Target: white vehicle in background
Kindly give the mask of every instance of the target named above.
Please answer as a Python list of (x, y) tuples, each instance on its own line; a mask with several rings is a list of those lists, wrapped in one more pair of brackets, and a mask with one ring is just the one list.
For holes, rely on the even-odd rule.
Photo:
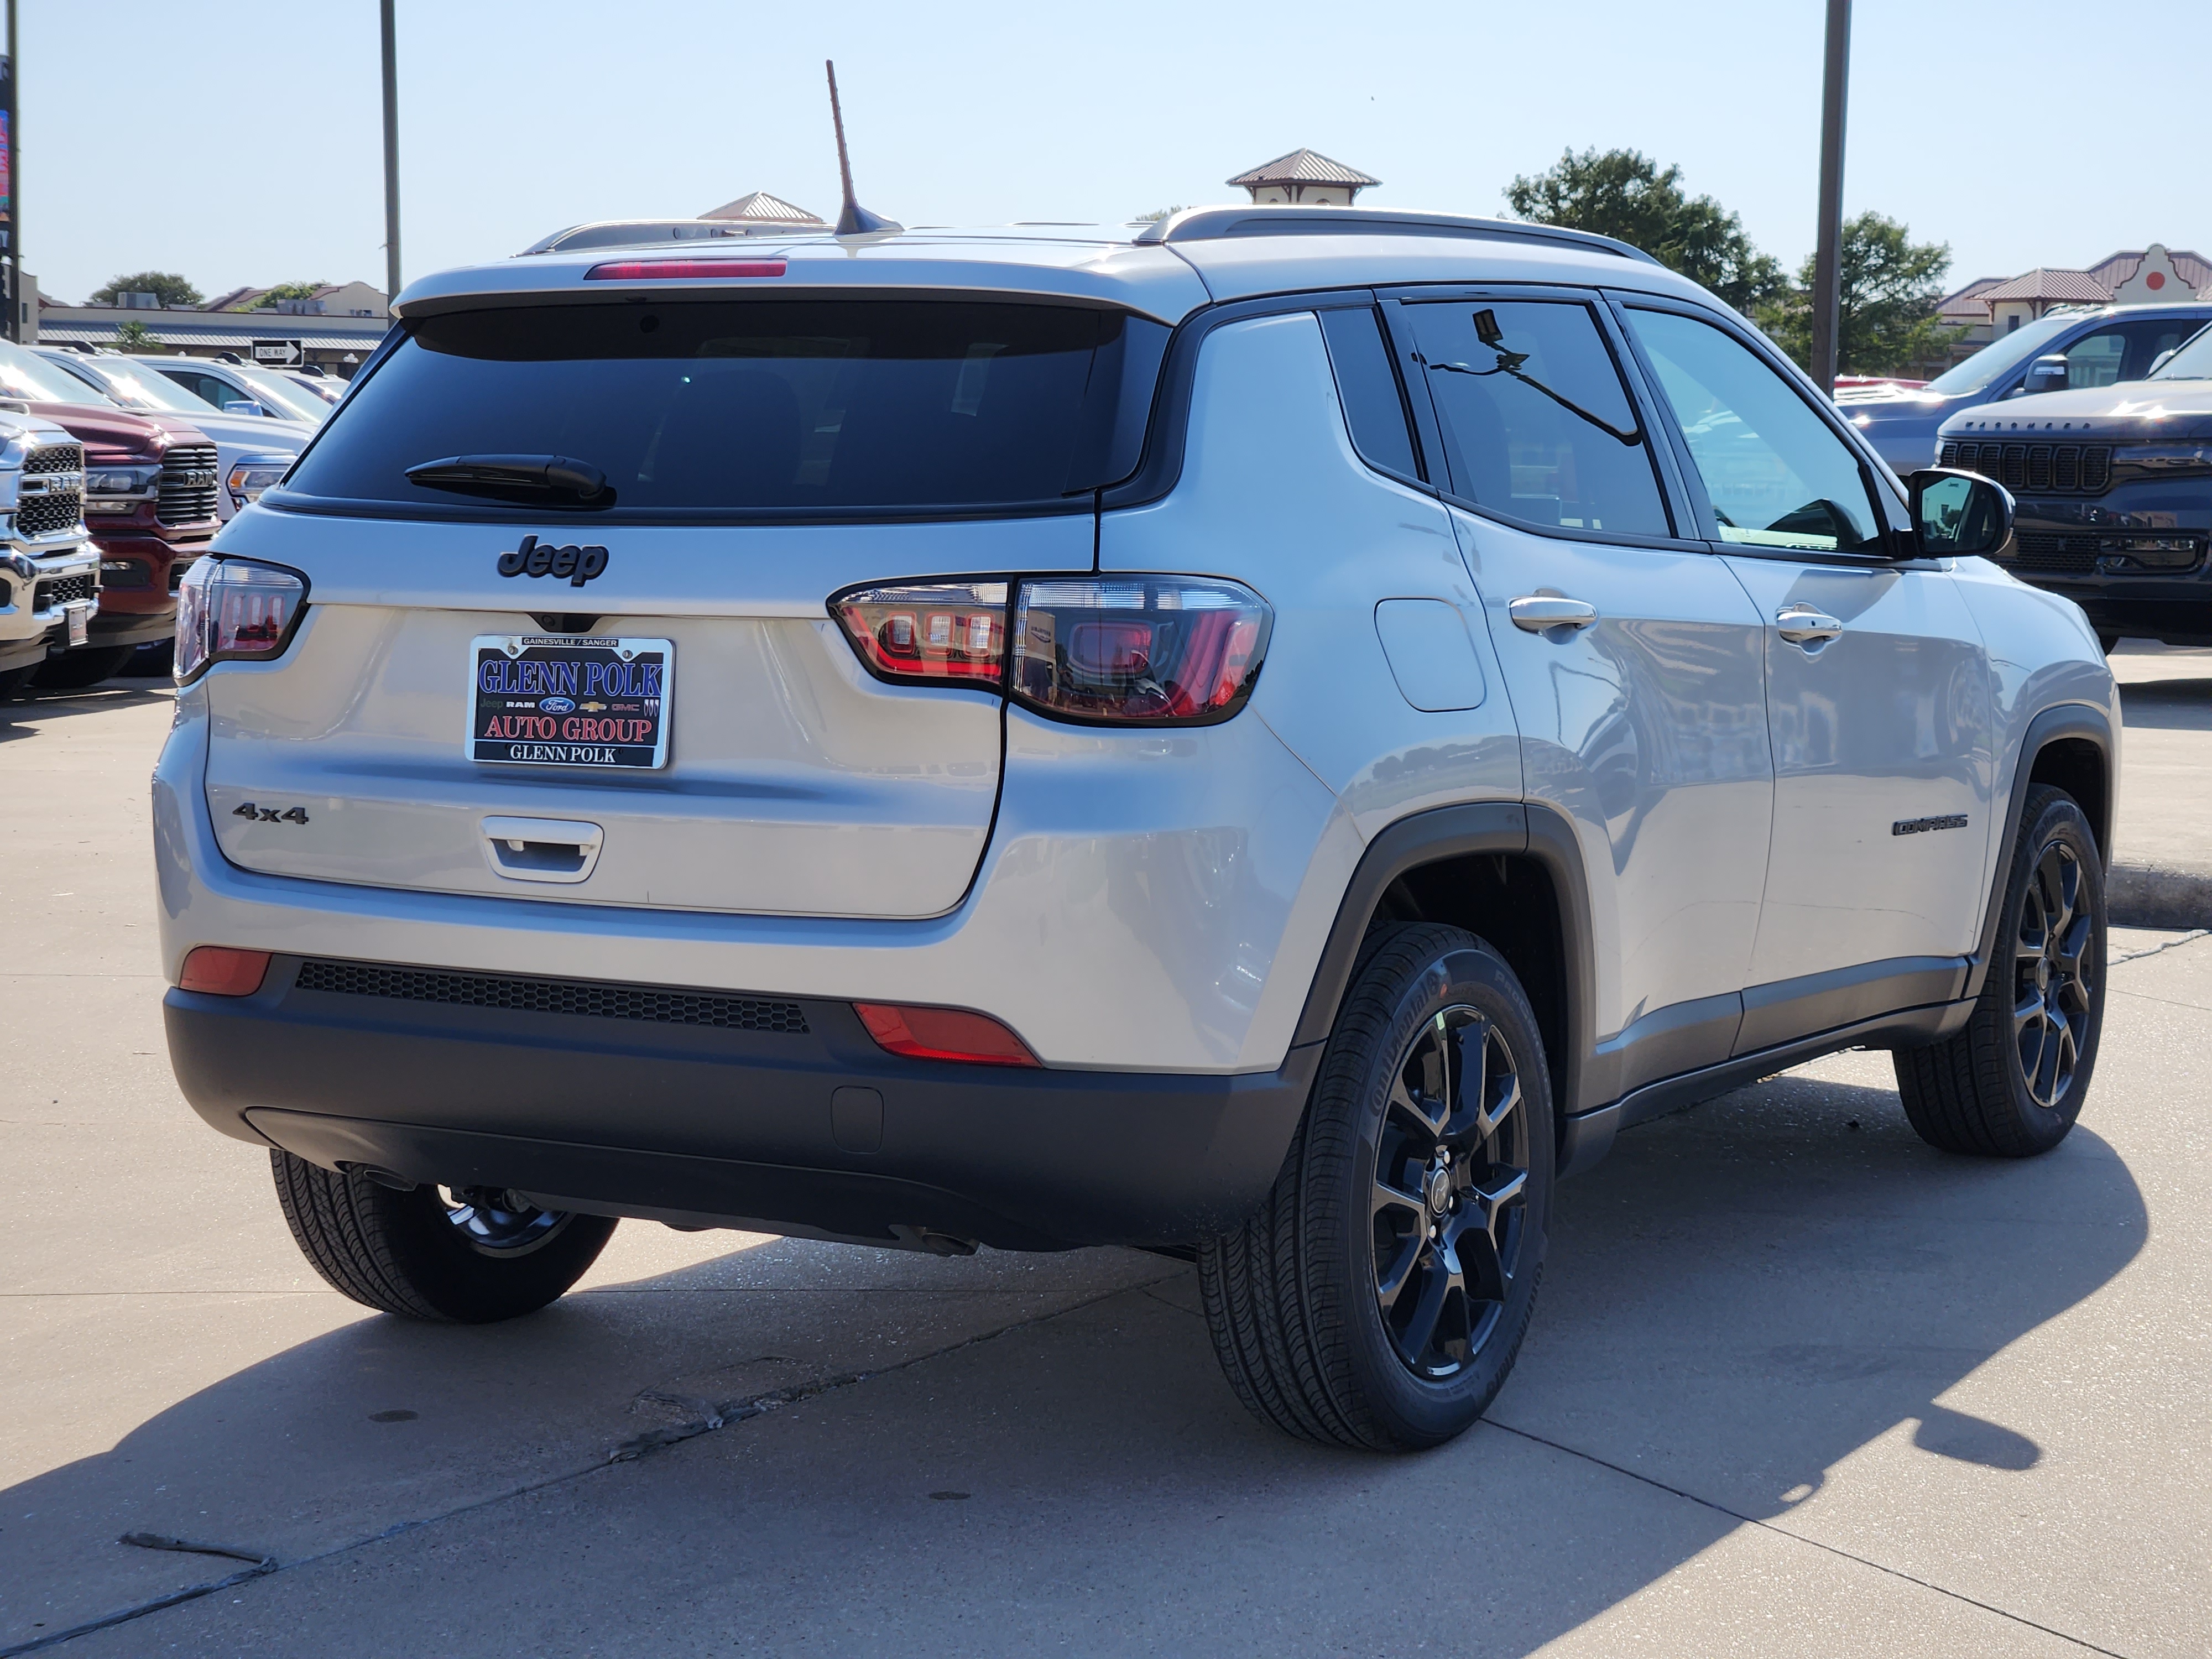
[(265, 471), (272, 459), (282, 457), (284, 466), (304, 448), (316, 429), (309, 422), (262, 416), (219, 413), (169, 377), (151, 372), (143, 362), (111, 352), (86, 353), (40, 345), (38, 354), (85, 384), (97, 397), (137, 413), (167, 413), (184, 416), (217, 445), (219, 469), (227, 487), (217, 493), (217, 513), (225, 522), (259, 489), (246, 493), (232, 477), (244, 466), (250, 471)]
[(99, 603), (100, 550), (89, 539), (83, 520), (84, 450), (80, 440), (49, 419), (27, 413), (0, 414), (0, 696), (12, 692), (58, 643), (83, 643)]
[(319, 425), (332, 406), (277, 372), (247, 365), (185, 356), (133, 356), (125, 359), (144, 369), (159, 373), (209, 405), (229, 414)]
[(276, 371), (284, 379), (318, 398), (326, 405), (334, 406), (343, 395), (349, 383), (344, 379), (319, 371), (291, 368)]

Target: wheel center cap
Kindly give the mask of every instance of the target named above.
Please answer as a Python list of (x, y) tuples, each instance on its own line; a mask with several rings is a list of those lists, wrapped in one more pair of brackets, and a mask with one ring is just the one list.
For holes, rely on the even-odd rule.
[(1428, 1177), (1425, 1198), (1426, 1206), (1432, 1214), (1442, 1214), (1448, 1206), (1450, 1194), (1450, 1176), (1448, 1169), (1440, 1167), (1431, 1170)]

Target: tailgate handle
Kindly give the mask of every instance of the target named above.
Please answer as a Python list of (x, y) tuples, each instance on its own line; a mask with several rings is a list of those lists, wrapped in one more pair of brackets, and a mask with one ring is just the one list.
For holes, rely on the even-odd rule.
[(489, 815), (482, 820), (486, 858), (495, 873), (507, 878), (558, 884), (580, 883), (591, 874), (603, 845), (601, 826), (586, 822)]

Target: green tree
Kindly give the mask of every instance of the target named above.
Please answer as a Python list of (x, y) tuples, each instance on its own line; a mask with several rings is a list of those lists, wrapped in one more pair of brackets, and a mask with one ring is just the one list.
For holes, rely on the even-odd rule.
[[(1907, 225), (1869, 210), (1850, 219), (1844, 224), (1839, 258), (1838, 363), (1841, 374), (1893, 374), (1948, 363), (1950, 344), (1965, 331), (1942, 325), (1936, 315), (1951, 258), (1948, 245), (1911, 242)], [(1760, 308), (1758, 320), (1771, 338), (1802, 366), (1811, 366), (1811, 300), (1815, 260), (1809, 254), (1800, 268), (1796, 285)]]
[(1596, 150), (1593, 148), (1578, 154), (1569, 149), (1552, 168), (1533, 177), (1516, 176), (1504, 192), (1513, 212), (1523, 220), (1595, 232), (1631, 243), (1746, 312), (1780, 296), (1787, 288), (1779, 262), (1757, 250), (1742, 229), (1740, 218), (1710, 196), (1689, 196), (1681, 185), (1680, 167), (1661, 165), (1634, 149)]
[(257, 297), (250, 308), (256, 310), (273, 308), (281, 301), (309, 299), (327, 283), (319, 280), (311, 282), (289, 282), (277, 284)]
[(118, 326), (115, 343), (118, 349), (130, 353), (154, 353), (161, 350), (161, 343), (145, 325), (134, 319), (123, 321)]
[(120, 296), (126, 293), (154, 293), (162, 306), (193, 306), (201, 303), (204, 295), (181, 274), (150, 270), (116, 276), (90, 296), (91, 304), (111, 307), (120, 303)]

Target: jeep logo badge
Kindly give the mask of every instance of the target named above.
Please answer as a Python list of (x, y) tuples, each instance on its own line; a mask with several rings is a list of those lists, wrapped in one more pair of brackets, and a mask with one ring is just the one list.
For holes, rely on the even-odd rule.
[(524, 537), (518, 549), (501, 554), (496, 563), (499, 574), (505, 578), (525, 574), (535, 578), (549, 575), (568, 580), (572, 586), (580, 587), (605, 571), (609, 562), (609, 550), (603, 545), (547, 545), (533, 535)]

